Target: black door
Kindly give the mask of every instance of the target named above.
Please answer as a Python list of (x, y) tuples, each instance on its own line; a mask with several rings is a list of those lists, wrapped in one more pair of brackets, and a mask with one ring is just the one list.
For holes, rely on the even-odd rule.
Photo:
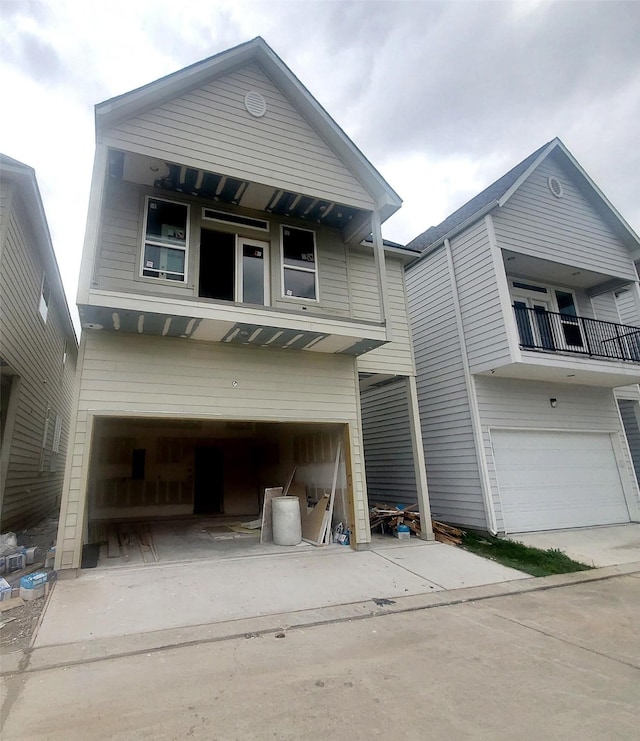
[(195, 447), (194, 484), (194, 514), (211, 514), (223, 512), (224, 477), (223, 472), (223, 449), (212, 447)]

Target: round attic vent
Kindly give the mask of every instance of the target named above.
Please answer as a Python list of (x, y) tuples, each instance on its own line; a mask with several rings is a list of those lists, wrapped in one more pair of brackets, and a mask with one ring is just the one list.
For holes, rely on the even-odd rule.
[(562, 198), (563, 194), (563, 189), (561, 184), (559, 180), (554, 176), (550, 176), (547, 181), (549, 189), (553, 195), (557, 198)]
[(250, 91), (245, 96), (244, 102), (247, 110), (253, 117), (262, 117), (266, 112), (266, 103), (262, 95), (256, 91)]

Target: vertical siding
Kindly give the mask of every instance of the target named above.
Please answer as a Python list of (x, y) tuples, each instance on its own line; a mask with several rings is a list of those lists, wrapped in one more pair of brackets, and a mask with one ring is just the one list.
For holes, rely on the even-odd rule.
[(371, 503), (378, 502), (406, 504), (417, 503), (417, 493), (406, 381), (404, 378), (393, 383), (364, 391), (361, 395), (361, 409), (368, 496)]
[(344, 356), (233, 347), (201, 342), (90, 331), (83, 335), (84, 356), (79, 384), (78, 418), (65, 498), (65, 521), (60, 524), (59, 546), (61, 550), (60, 566), (73, 569), (79, 565), (79, 548), (85, 499), (83, 487), (83, 466), (89, 461), (88, 414), (124, 414), (157, 417), (290, 421), (347, 422), (350, 427), (357, 541), (363, 543), (369, 540), (363, 455), (358, 407), (357, 377), (354, 359)]
[[(372, 208), (372, 198), (357, 179), (340, 161), (336, 155), (257, 65), (251, 64), (136, 117), (120, 123), (105, 134), (105, 143), (125, 150), (130, 149), (178, 163), (335, 201), (364, 208)], [(248, 113), (244, 105), (245, 94), (257, 90), (266, 100), (267, 112), (262, 118), (255, 118)]]
[[(541, 164), (512, 196), (505, 206), (494, 213), (494, 221), (496, 233), (500, 247), (522, 253), (610, 275), (636, 279), (635, 269), (629, 252), (559, 166), (549, 157)], [(547, 180), (551, 175), (559, 179), (565, 194), (559, 199), (553, 196), (548, 187)]]
[[(2, 510), (2, 530), (23, 526), (51, 512), (56, 506), (61, 494), (70, 418), (72, 389), (76, 359), (76, 348), (69, 343), (66, 365), (62, 363), (65, 338), (59, 305), (65, 305), (64, 297), (55, 296), (52, 288), (46, 324), (38, 311), (44, 264), (39, 253), (29, 219), (16, 191), (8, 210), (2, 213), (4, 239), (1, 250), (0, 291), (2, 298), (0, 329), (0, 343), (3, 359), (15, 372), (20, 379), (17, 394), (16, 416), (11, 439), (3, 441), (3, 445), (10, 445)], [(42, 472), (40, 466), (47, 408), (62, 418), (61, 436), (56, 470), (51, 472), (54, 425), (52, 417), (45, 446)], [(3, 207), (10, 203), (3, 199)]]
[(640, 428), (637, 415), (638, 405), (637, 401), (619, 399), (618, 404), (626, 437), (630, 452), (637, 481), (640, 482)]
[(489, 365), (498, 365), (510, 362), (511, 356), (498, 290), (498, 286), (485, 221), (480, 221), (451, 241), (451, 246), (460, 305), (471, 372), (484, 369)]
[[(631, 468), (631, 461), (626, 452), (622, 429), (614, 395), (612, 389), (569, 384), (560, 384), (492, 378), (477, 376), (475, 382), (485, 450), (499, 530), (504, 528), (489, 430), (493, 427), (511, 427), (542, 430), (547, 429), (585, 431), (617, 432), (622, 445), (626, 468), (620, 468), (620, 476), (626, 476)], [(557, 408), (551, 408), (549, 398), (557, 398)], [(637, 483), (632, 480), (632, 484), (638, 497)]]
[[(402, 261), (386, 255), (386, 265), (389, 305), (388, 309), (389, 313), (388, 321), (392, 329), (392, 341), (360, 357), (358, 361), (358, 367), (361, 372), (386, 373), (409, 375), (414, 373), (414, 364), (412, 355), (404, 277), (404, 267)], [(373, 254), (357, 257), (352, 262), (350, 252), (349, 277), (357, 282), (355, 286), (350, 281), (355, 312), (359, 318), (370, 320), (379, 319), (378, 283)]]
[(487, 527), (477, 458), (475, 450), (470, 406), (464, 372), (461, 347), (455, 318), (453, 296), (445, 252), (441, 248), (409, 270), (406, 277), (410, 322), (416, 360), (418, 397), (431, 509), (434, 518), (471, 527), (482, 528)]

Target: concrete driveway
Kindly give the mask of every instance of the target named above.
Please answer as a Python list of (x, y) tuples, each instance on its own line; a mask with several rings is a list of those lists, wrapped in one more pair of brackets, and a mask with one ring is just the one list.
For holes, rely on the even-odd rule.
[(533, 533), (515, 533), (507, 536), (511, 539), (540, 549), (559, 549), (573, 559), (592, 566), (601, 567), (640, 562), (640, 523), (629, 523), (628, 524), (564, 530), (556, 530)]

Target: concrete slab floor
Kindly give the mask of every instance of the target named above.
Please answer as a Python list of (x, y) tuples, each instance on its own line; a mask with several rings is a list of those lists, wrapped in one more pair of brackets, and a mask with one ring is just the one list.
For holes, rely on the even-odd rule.
[[(294, 549), (283, 555), (202, 560), (187, 563), (151, 564), (126, 569), (85, 570), (78, 579), (57, 582), (34, 643), (36, 647), (255, 617), (369, 600), (429, 593), (466, 584), (489, 584), (528, 576), (447, 545), (416, 540), (415, 545), (360, 552), (336, 545), (304, 552)], [(429, 578), (431, 562), (434, 579)]]
[(521, 542), (530, 546), (543, 549), (558, 549), (573, 559), (592, 566), (601, 567), (640, 561), (640, 523), (628, 523), (621, 525), (604, 526), (564, 530), (557, 530), (532, 533), (515, 533), (508, 536), (512, 540)]

